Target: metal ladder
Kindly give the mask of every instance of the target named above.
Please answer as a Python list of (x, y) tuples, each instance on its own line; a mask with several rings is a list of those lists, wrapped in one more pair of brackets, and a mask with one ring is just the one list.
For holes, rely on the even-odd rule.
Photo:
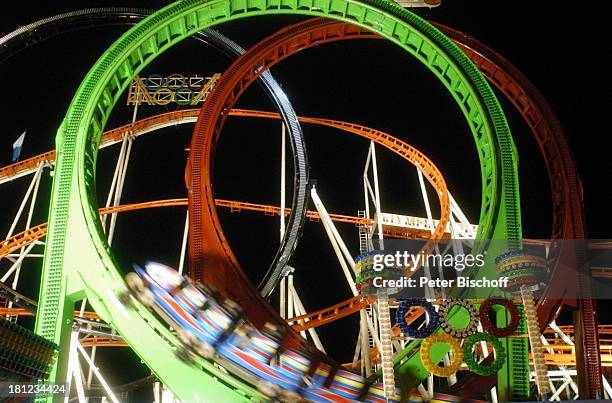
[[(372, 324), (376, 327), (376, 322), (374, 319), (374, 310), (373, 305), (369, 305), (366, 309), (366, 315)], [(369, 330), (368, 333), (368, 342), (369, 352), (376, 351), (376, 347), (373, 335)], [(374, 373), (378, 370), (378, 366), (371, 360), (370, 373)]]
[[(363, 224), (359, 225), (359, 242), (360, 254), (363, 254), (368, 252), (369, 251), (368, 244), (368, 229), (367, 225)], [(364, 219), (366, 218), (366, 213), (362, 210), (358, 210), (358, 217)]]

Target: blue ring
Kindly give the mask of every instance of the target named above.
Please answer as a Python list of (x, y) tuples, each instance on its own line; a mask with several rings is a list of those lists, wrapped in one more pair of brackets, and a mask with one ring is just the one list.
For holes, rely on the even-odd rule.
[[(427, 337), (433, 333), (438, 326), (438, 316), (433, 305), (424, 298), (410, 298), (412, 299), (403, 300), (400, 304), (396, 313), (396, 322), (405, 336), (415, 339), (422, 339)], [(428, 317), (428, 321), (426, 326), (420, 329), (407, 324), (405, 321), (405, 316), (409, 309), (414, 306), (419, 306), (423, 308)]]

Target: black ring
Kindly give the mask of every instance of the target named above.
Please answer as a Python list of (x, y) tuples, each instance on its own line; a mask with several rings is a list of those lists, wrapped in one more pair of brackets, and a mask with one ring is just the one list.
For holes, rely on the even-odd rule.
[[(460, 338), (464, 338), (477, 332), (478, 320), (479, 314), (475, 305), (464, 299), (449, 298), (443, 301), (438, 311), (440, 325), (444, 330), (447, 333), (454, 337)], [(449, 319), (449, 315), (450, 309), (455, 306), (461, 306), (467, 309), (469, 316), (469, 322), (466, 328), (458, 328), (450, 324)]]

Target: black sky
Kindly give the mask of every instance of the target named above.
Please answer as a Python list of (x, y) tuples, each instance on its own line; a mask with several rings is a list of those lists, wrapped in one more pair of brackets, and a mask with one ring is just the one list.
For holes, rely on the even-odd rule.
[[(610, 57), (610, 47), (599, 34), (597, 18), (602, 10), (563, 6), (565, 2), (445, 1), (439, 9), (417, 10), (417, 14), (471, 34), (506, 57), (538, 87), (556, 111), (569, 136), (583, 182), (589, 237), (610, 239), (609, 198), (610, 161), (608, 143), (611, 85), (604, 56)], [(428, 71), (395, 46), (381, 41), (364, 40), (320, 46), (293, 56), (272, 69), (273, 76), (283, 85), (298, 114), (325, 117), (358, 123), (388, 132), (419, 148), (435, 162), (445, 176), (450, 189), (472, 222), (477, 222), (480, 203), (479, 167), (471, 135), (455, 102)], [(10, 163), (11, 143), (23, 130), (28, 129), (23, 158), (52, 149), (54, 134), (79, 83), (95, 60), (127, 28), (108, 27), (61, 35), (26, 50), (0, 65), (0, 115), (3, 127), (0, 133), (0, 166)], [(270, 204), (278, 204), (279, 124), (248, 119), (228, 119), (217, 151), (215, 171), (216, 197)], [(353, 215), (364, 204), (360, 179), (368, 143), (333, 130), (303, 125), (314, 178), (318, 180), (319, 194), (330, 211)], [(183, 172), (192, 126), (187, 125), (138, 138), (122, 200), (126, 203), (185, 196)], [(127, 267), (133, 262), (151, 258), (176, 265), (184, 217), (183, 208), (129, 213), (120, 217), (113, 248), (120, 262)], [(350, 295), (320, 224), (308, 224), (293, 262), (299, 271), (295, 279), (307, 309), (320, 309)], [(519, 149), (524, 236), (545, 239), (550, 233), (551, 214), (549, 186), (542, 158), (528, 128), (505, 100), (500, 98)], [(272, 259), (278, 239), (278, 221), (251, 213), (232, 214), (220, 210), (223, 227), (243, 267), (257, 280)], [(384, 210), (417, 216), (424, 213), (414, 169), (389, 152), (380, 151)], [(209, 73), (222, 72), (232, 61), (194, 41), (186, 41), (160, 57), (142, 73)], [(40, 18), (78, 8), (104, 6), (161, 7), (169, 2), (151, 1), (61, 1), (34, 6), (25, 2), (15, 3), (0, 21), (0, 35)], [(217, 28), (245, 48), (300, 17), (277, 17), (241, 20)], [(0, 187), (0, 231), (6, 233), (27, 183), (23, 180)], [(352, 357), (353, 331), (348, 343), (334, 336), (349, 326), (346, 321), (320, 329), (339, 359)], [(99, 195), (104, 200), (118, 149), (101, 151), (99, 165)], [(272, 111), (272, 105), (257, 86), (250, 88), (237, 106)], [(132, 115), (122, 99), (112, 116), (109, 128), (126, 123)], [(353, 251), (357, 246), (357, 231), (351, 227), (339, 227)], [(37, 275), (23, 285), (23, 293), (37, 297)], [(48, 205), (49, 177), (41, 188), (41, 204)], [(142, 108), (139, 118), (163, 112), (165, 108)], [(46, 213), (40, 209), (33, 223), (46, 221)], [(39, 261), (25, 266), (36, 273)]]

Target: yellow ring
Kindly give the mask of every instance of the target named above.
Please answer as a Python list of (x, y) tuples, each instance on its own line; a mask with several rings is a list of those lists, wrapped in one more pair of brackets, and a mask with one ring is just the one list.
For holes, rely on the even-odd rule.
[[(447, 377), (453, 375), (460, 367), (463, 360), (463, 352), (459, 344), (459, 340), (445, 333), (437, 333), (428, 337), (422, 342), (420, 350), (420, 355), (423, 365), (428, 372), (439, 377)], [(447, 344), (453, 352), (453, 360), (447, 367), (440, 367), (436, 364), (434, 364), (430, 356), (430, 350), (434, 344), (441, 342)]]
[(166, 87), (162, 87), (154, 92), (153, 95), (153, 99), (156, 105), (158, 105), (162, 106), (170, 104), (174, 99), (174, 92), (170, 89)]

